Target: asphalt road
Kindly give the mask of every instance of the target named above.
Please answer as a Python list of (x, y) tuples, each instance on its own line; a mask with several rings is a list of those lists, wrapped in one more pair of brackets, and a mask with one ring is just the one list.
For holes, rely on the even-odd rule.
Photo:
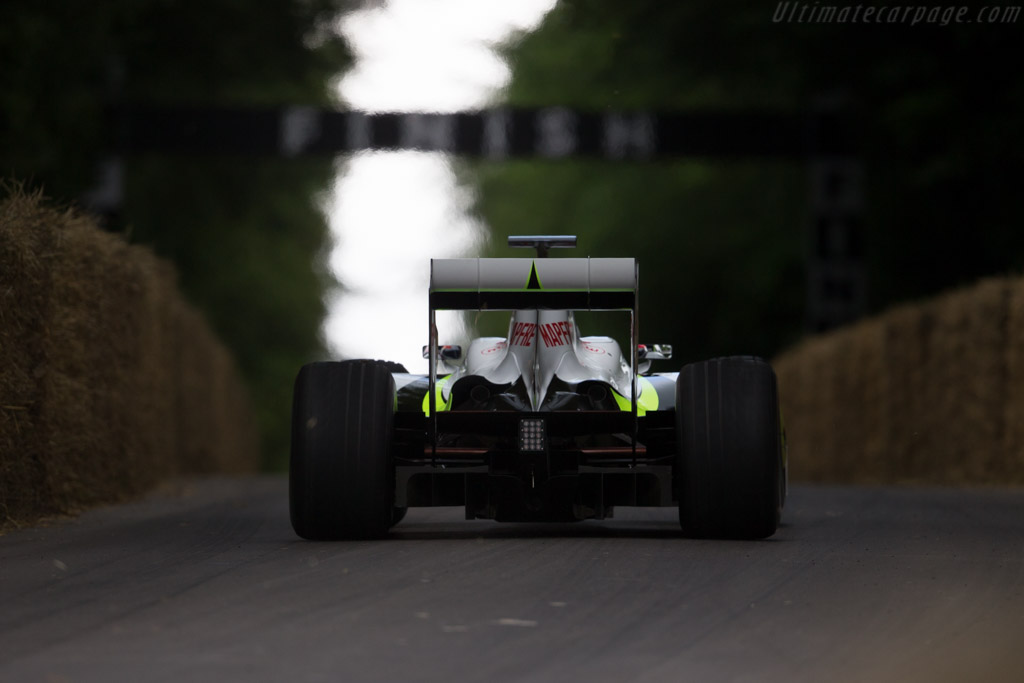
[(460, 509), (413, 510), (388, 541), (313, 543), (294, 538), (287, 520), (286, 482), (280, 477), (191, 482), (140, 502), (93, 511), (77, 519), (0, 536), (0, 681), (779, 681), (1024, 681), (1024, 491), (962, 491), (796, 487), (791, 493), (784, 528), (771, 540), (756, 542), (689, 541), (680, 537), (672, 510), (622, 510), (614, 521), (553, 526), (508, 525), (462, 520)]

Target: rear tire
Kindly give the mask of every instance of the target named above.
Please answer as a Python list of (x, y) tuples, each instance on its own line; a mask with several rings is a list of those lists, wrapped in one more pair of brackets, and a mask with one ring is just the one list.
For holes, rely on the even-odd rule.
[(769, 364), (760, 359), (749, 357), (727, 357), (685, 366), (678, 377), (676, 404), (678, 447), (676, 478), (680, 522), (685, 535), (698, 538), (765, 538), (775, 533), (780, 520), (785, 484), (783, 473), (783, 456), (776, 375)]
[(391, 450), (395, 396), (395, 385), (387, 364), (379, 361), (355, 360), (354, 361), (309, 363), (300, 370), (294, 388), (289, 490), (292, 527), (299, 536), (312, 540), (377, 538), (384, 536), (395, 521), (394, 496), (394, 465)]

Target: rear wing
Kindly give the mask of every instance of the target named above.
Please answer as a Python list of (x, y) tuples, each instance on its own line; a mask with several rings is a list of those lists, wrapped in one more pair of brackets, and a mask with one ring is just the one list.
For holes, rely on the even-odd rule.
[(432, 259), (430, 279), (430, 310), (507, 310), (530, 309), (618, 310), (635, 311), (637, 306), (638, 274), (636, 261), (632, 258), (561, 258), (557, 259), (503, 258), (466, 258), (462, 259)]
[[(637, 411), (638, 265), (634, 258), (565, 258), (551, 259), (539, 258), (486, 258), (432, 259), (429, 292), (429, 349), (436, 349), (438, 336), (435, 312), (439, 310), (523, 310), (530, 309), (628, 311), (630, 315), (632, 445), (635, 458), (637, 438)], [(429, 435), (432, 451), (436, 453), (437, 434), (436, 383), (437, 361), (435, 356), (429, 363)], [(534, 238), (510, 238), (511, 246), (564, 246), (544, 237)], [(533, 241), (513, 245), (512, 239)]]

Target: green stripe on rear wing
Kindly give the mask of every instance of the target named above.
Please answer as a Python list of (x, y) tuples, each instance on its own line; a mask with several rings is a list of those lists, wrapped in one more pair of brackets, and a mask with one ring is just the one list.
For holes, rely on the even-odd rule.
[(635, 310), (638, 279), (636, 260), (631, 258), (569, 258), (547, 259), (497, 258), (470, 258), (466, 259), (431, 259), (430, 308), (434, 310), (506, 310), (529, 309), (615, 310)]

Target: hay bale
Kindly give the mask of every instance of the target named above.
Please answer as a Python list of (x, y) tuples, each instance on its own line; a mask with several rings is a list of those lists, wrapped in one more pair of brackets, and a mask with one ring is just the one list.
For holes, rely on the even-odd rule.
[(915, 472), (942, 483), (979, 483), (993, 481), (993, 473), (1004, 459), (1004, 427), (1007, 386), (1006, 357), (1009, 292), (1008, 283), (1001, 279), (989, 279), (969, 289), (950, 293), (933, 302), (934, 322), (928, 342), (929, 355), (926, 360), (923, 394), (928, 398), (920, 419), (926, 430), (928, 453), (917, 465)]
[(146, 249), (130, 246), (116, 236), (99, 231), (86, 217), (44, 207), (39, 196), (27, 197), (16, 191), (0, 205), (0, 371), (0, 521), (24, 521), (136, 495), (172, 473), (256, 470), (258, 462), (255, 425), (245, 391), (229, 355), (196, 312), (180, 299), (173, 270)]
[(50, 258), (55, 248), (56, 234), (51, 224), (36, 209), (39, 196), (27, 196), (15, 191), (10, 198), (0, 204), (0, 524), (33, 516), (45, 495), (45, 469), (31, 436), (35, 431), (42, 403), (41, 389), (38, 379), (44, 367), (42, 344), (50, 299), (48, 294), (51, 269)]
[(773, 362), (778, 376), (789, 445), (791, 474), (797, 480), (824, 482), (876, 482), (888, 468), (885, 442), (888, 425), (882, 399), (887, 389), (880, 366), (883, 356), (884, 330), (877, 322), (869, 321), (849, 329), (813, 338)]
[(1006, 399), (1004, 413), (1004, 423), (1005, 427), (1003, 448), (1004, 458), (993, 470), (993, 475), (997, 481), (1024, 485), (1024, 278), (1011, 281), (1008, 286), (1007, 320), (1006, 373)]
[(238, 373), (231, 355), (213, 334), (205, 321), (198, 312), (180, 302), (175, 302), (169, 311), (173, 321), (174, 354), (171, 360), (176, 376), (174, 412), (179, 438), (178, 464), (182, 471), (193, 473), (232, 472), (249, 472), (255, 469), (258, 450), (257, 430), (250, 399), (244, 386), (238, 379)]
[(806, 341), (776, 361), (793, 458), (791, 470), (796, 478), (835, 482), (916, 482), (949, 484), (1024, 483), (1024, 280), (991, 279), (918, 305), (899, 307), (877, 318)]
[[(222, 381), (215, 369), (216, 348), (204, 322), (198, 313), (182, 305), (175, 308), (176, 327), (175, 333), (181, 341), (178, 346), (176, 360), (179, 374), (177, 392), (176, 412), (181, 438), (180, 464), (184, 471), (200, 473), (216, 472), (218, 429), (215, 407), (223, 392)], [(197, 340), (201, 343), (188, 344), (183, 342), (188, 339)]]
[(877, 474), (880, 481), (905, 481), (913, 478), (930, 455), (930, 446), (927, 441), (929, 425), (921, 419), (926, 412), (925, 378), (933, 314), (928, 307), (908, 306), (896, 309), (884, 315), (880, 322), (883, 332), (882, 357), (876, 382), (883, 387), (880, 406), (886, 420), (884, 466)]
[(837, 403), (833, 392), (836, 384), (831, 381), (831, 362), (834, 356), (833, 336), (826, 336), (805, 342), (773, 363), (777, 375), (790, 455), (790, 476), (794, 479), (808, 481), (829, 481), (835, 449), (832, 426), (835, 413), (829, 408)]
[(892, 427), (884, 402), (890, 391), (887, 373), (884, 368), (886, 335), (884, 326), (876, 320), (868, 320), (857, 325), (841, 336), (847, 340), (846, 351), (835, 362), (842, 379), (835, 393), (837, 403), (831, 409), (845, 416), (846, 428), (837, 447), (838, 456), (846, 459), (843, 469), (834, 469), (835, 475), (829, 480), (864, 483), (875, 483), (886, 479), (891, 465), (888, 442)]
[(141, 294), (138, 300), (139, 308), (138, 326), (140, 355), (138, 378), (146, 378), (139, 390), (146, 394), (147, 402), (139, 421), (148, 426), (142, 431), (140, 448), (147, 453), (158, 471), (175, 475), (181, 470), (177, 455), (178, 447), (178, 431), (173, 419), (176, 379), (173, 366), (168, 360), (172, 353), (172, 321), (167, 312), (170, 303), (177, 295), (177, 277), (170, 265), (158, 259), (147, 249), (131, 247), (131, 258), (138, 268)]
[(149, 487), (168, 471), (150, 448), (154, 432), (154, 381), (144, 371), (142, 358), (145, 353), (142, 330), (147, 305), (146, 282), (132, 250), (118, 237), (97, 231), (85, 218), (70, 216), (63, 223), (51, 283), (51, 314), (44, 346), (48, 369), (43, 378), (44, 403), (38, 437), (45, 440), (44, 450), (52, 488), (58, 505), (63, 509), (118, 499)]

